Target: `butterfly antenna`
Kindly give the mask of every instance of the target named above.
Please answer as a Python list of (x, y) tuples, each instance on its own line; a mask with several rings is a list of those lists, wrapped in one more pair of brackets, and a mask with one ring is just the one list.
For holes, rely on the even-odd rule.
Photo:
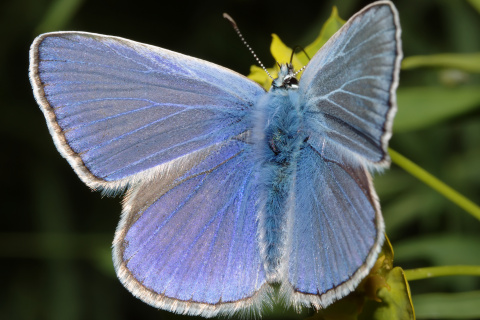
[(293, 76), (296, 76), (305, 69), (307, 65), (304, 66), (293, 74)]
[[(297, 45), (293, 48), (290, 60), (290, 64), (292, 64), (293, 58), (294, 55), (297, 49), (301, 49), (304, 53), (308, 59), (309, 60), (311, 60), (309, 56), (303, 47)], [(294, 77), (295, 76), (301, 72), (306, 68), (306, 65), (304, 66), (296, 72), (294, 73)]]
[(226, 13), (223, 13), (223, 17), (228, 20), (229, 20), (233, 27), (243, 43), (251, 53), (258, 63), (270, 78), (273, 80), (273, 78), (267, 70), (263, 64), (257, 56), (253, 50), (248, 44), (244, 38), (237, 25), (233, 18)]
[(290, 63), (292, 63), (293, 57), (295, 53), (298, 50), (296, 49), (300, 49), (306, 56), (308, 60), (312, 60), (311, 59), (307, 53), (304, 48), (298, 45), (296, 45), (292, 50), (291, 58), (290, 59)]

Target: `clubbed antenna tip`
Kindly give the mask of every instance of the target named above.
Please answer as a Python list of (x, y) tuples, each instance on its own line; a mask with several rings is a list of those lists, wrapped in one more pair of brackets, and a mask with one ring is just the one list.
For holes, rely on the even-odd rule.
[(241, 33), (236, 23), (231, 16), (226, 13), (223, 13), (223, 17), (229, 21), (232, 25), (234, 29), (244, 44), (254, 57), (259, 64), (270, 78), (273, 80), (273, 78), (267, 70), (263, 64), (254, 52), (253, 50), (248, 44)]
[(235, 28), (233, 29), (238, 29), (236, 22), (235, 22), (231, 16), (226, 13), (223, 13), (223, 17), (228, 20), (229, 20), (232, 25)]

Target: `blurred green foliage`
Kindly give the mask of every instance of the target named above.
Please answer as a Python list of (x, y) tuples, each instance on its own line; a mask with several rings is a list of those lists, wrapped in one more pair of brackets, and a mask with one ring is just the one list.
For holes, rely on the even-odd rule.
[[(221, 16), (226, 11), (235, 18), (248, 41), (266, 65), (274, 65), (269, 50), (272, 32), (278, 34), (288, 46), (307, 45), (315, 39), (335, 4), (341, 18), (346, 19), (371, 1), (352, 0), (308, 1), (294, 4), (290, 1), (217, 0), (208, 2), (194, 1), (137, 1), (5, 0), (0, 3), (1, 48), (0, 53), (0, 77), (2, 157), (0, 157), (3, 181), (0, 192), (2, 199), (2, 222), (0, 226), (0, 256), (3, 279), (0, 297), (0, 319), (169, 319), (192, 318), (155, 310), (132, 296), (115, 277), (109, 249), (121, 209), (119, 198), (105, 198), (84, 186), (55, 149), (41, 113), (34, 100), (28, 80), (28, 49), (35, 36), (44, 31), (77, 30), (116, 35), (159, 46), (211, 61), (248, 75), (253, 59)], [(407, 65), (401, 74), (398, 119), (390, 146), (477, 204), (480, 200), (480, 80), (477, 61), (480, 50), (480, 6), (478, 0), (394, 0), (400, 13), (404, 53)], [(393, 164), (391, 169), (375, 177), (375, 186), (380, 197), (388, 234), (395, 250), (394, 264), (404, 269), (448, 265), (480, 265), (480, 224), (478, 220), (397, 166)], [(480, 319), (478, 302), (479, 276), (449, 276), (409, 282), (418, 319)], [(265, 318), (299, 319), (308, 316), (308, 309), (299, 315), (280, 306), (266, 313)], [(451, 58), (446, 64), (444, 54), (451, 54)]]

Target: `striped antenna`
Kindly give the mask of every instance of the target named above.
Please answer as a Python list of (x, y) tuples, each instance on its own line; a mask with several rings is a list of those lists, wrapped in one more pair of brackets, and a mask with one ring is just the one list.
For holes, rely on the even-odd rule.
[(228, 20), (229, 20), (233, 27), (243, 43), (251, 53), (254, 57), (258, 63), (263, 69), (269, 77), (273, 80), (273, 78), (267, 70), (263, 64), (257, 56), (253, 50), (248, 44), (244, 38), (237, 25), (233, 18), (226, 13), (223, 13), (223, 17)]
[(306, 68), (306, 65), (304, 66), (293, 74), (293, 76), (296, 76)]

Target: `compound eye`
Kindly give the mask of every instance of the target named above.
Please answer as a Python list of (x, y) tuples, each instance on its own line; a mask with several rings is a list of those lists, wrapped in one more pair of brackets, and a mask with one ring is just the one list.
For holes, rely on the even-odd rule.
[(298, 82), (297, 78), (293, 77), (286, 77), (284, 80), (284, 87), (298, 87)]
[(292, 85), (298, 85), (298, 81), (297, 78), (293, 77), (290, 79), (289, 80), (289, 84)]

